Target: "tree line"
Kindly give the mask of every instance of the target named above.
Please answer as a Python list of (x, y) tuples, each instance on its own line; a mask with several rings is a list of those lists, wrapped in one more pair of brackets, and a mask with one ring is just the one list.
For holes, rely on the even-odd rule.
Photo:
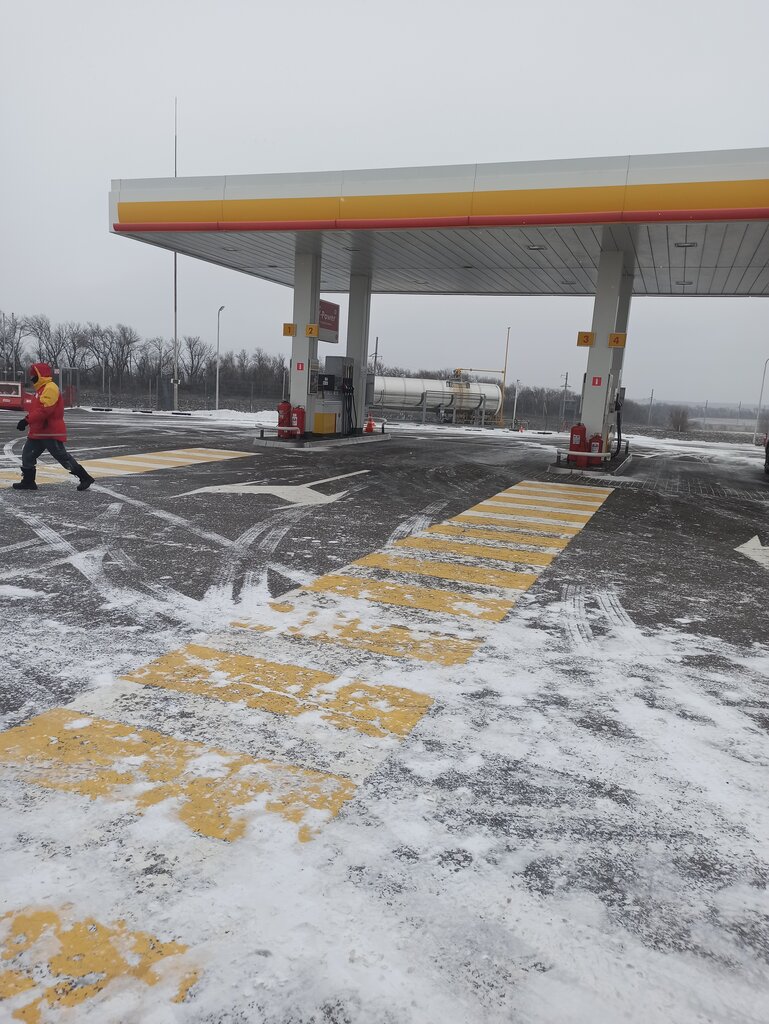
[[(0, 372), (15, 378), (36, 360), (73, 372), (72, 382), (78, 381), (81, 389), (104, 391), (108, 385), (113, 393), (141, 393), (171, 379), (175, 370), (173, 341), (159, 336), (143, 339), (134, 328), (124, 324), (105, 326), (91, 322), (86, 323), (66, 322), (53, 325), (46, 315), (17, 317), (0, 312)], [(219, 362), (220, 387), (221, 393), (271, 395), (282, 393), (287, 362), (283, 355), (271, 355), (258, 347), (253, 352), (228, 350), (221, 352)], [(216, 372), (216, 355), (214, 346), (203, 342), (199, 336), (185, 335), (178, 340), (178, 370), (187, 390), (197, 393), (212, 385)]]
[[(105, 326), (92, 322), (52, 323), (46, 315), (17, 316), (0, 311), (0, 375), (18, 380), (32, 361), (39, 360), (72, 372), (68, 382), (78, 384), (82, 395), (107, 395), (131, 400), (156, 401), (160, 389), (168, 386), (174, 372), (174, 341), (158, 336), (143, 339), (133, 327), (123, 324)], [(272, 355), (257, 347), (253, 352), (224, 350), (219, 359), (220, 394), (228, 399), (277, 401), (285, 393), (288, 364), (285, 355)], [(516, 419), (548, 430), (575, 422), (579, 414), (580, 395), (569, 389), (520, 385), (516, 399), (514, 384), (505, 387), (505, 418), (511, 419), (514, 407)], [(179, 339), (178, 360), (184, 402), (212, 402), (217, 359), (214, 346), (203, 342), (199, 336), (185, 335)], [(658, 402), (650, 405), (627, 399), (623, 409), (623, 421), (628, 425), (687, 430), (696, 418), (687, 405)], [(379, 362), (376, 368), (377, 375), (445, 379), (455, 376), (454, 368), (423, 368), (415, 370)], [(734, 410), (711, 407), (709, 416), (728, 419)], [(499, 378), (472, 375), (473, 380), (499, 384)], [(761, 431), (769, 430), (769, 409), (762, 417)], [(373, 360), (369, 360), (369, 371), (374, 372)]]

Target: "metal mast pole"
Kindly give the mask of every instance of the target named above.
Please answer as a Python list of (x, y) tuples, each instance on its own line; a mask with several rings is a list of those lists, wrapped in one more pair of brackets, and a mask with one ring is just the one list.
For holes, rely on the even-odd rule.
[(651, 392), (649, 406), (649, 410), (648, 417), (647, 426), (650, 426), (652, 413), (652, 409), (654, 394), (654, 390), (652, 387)]
[(217, 318), (217, 334), (216, 357), (216, 371), (215, 394), (215, 410), (218, 411), (219, 407), (219, 366), (220, 360), (219, 356), (220, 350), (220, 316), (225, 307), (223, 305), (219, 307)]
[[(178, 348), (177, 313), (177, 254), (174, 250), (173, 259), (173, 304), (174, 356), (173, 403), (173, 410), (178, 412), (179, 352)], [(177, 127), (178, 97), (174, 98), (174, 178), (177, 178), (177, 150), (178, 146)]]

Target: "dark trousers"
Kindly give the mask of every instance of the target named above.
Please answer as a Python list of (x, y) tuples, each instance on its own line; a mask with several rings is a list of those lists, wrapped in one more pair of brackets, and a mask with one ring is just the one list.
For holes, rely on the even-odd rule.
[(76, 475), (80, 467), (72, 455), (67, 451), (63, 442), (59, 440), (47, 439), (27, 439), (22, 451), (21, 462), (22, 470), (34, 470), (38, 458), (46, 451), (67, 471)]

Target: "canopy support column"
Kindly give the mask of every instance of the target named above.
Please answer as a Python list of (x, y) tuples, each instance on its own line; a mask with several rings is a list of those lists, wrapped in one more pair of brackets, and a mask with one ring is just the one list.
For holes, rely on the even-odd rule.
[(309, 253), (296, 253), (295, 260), (293, 321), (296, 325), (296, 334), (292, 341), (292, 357), (290, 383), (290, 401), (292, 406), (304, 406), (306, 413), (306, 430), (312, 432), (314, 424), (316, 394), (309, 394), (310, 371), (318, 356), (318, 338), (306, 336), (306, 325), (318, 324), (319, 312), (321, 256)]
[(353, 429), (362, 429), (365, 422), (366, 412), (366, 385), (368, 369), (368, 349), (370, 318), (371, 277), (365, 274), (351, 274), (350, 280), (346, 356), (354, 362), (354, 404), (355, 408)]
[[(626, 255), (621, 251), (602, 251), (599, 262), (597, 287), (591, 329), (595, 336), (593, 344), (588, 353), (587, 369), (582, 394), (582, 420), (586, 426), (589, 437), (597, 433), (603, 436), (603, 449), (606, 450), (609, 434), (614, 422), (614, 403), (621, 373), (623, 349), (609, 348), (609, 334), (624, 329), (617, 326), (621, 319), (625, 325), (629, 314), (630, 292), (623, 291), (623, 274)], [(631, 274), (627, 279), (631, 292), (633, 279)]]

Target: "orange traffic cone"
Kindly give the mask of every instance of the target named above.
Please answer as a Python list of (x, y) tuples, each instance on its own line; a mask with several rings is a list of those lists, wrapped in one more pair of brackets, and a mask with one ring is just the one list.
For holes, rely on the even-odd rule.
[(375, 425), (373, 417), (370, 413), (368, 419), (365, 425), (364, 432), (367, 433), (373, 433), (375, 429)]

